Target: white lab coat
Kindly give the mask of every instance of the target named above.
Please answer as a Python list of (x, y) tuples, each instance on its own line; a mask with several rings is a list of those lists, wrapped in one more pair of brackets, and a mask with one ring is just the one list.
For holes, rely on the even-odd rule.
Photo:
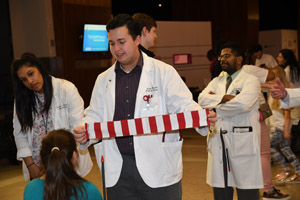
[[(220, 135), (220, 129), (227, 132), (227, 134), (223, 134), (225, 146), (228, 150), (229, 164), (231, 169), (228, 173), (228, 186), (236, 187), (242, 189), (248, 189), (263, 188), (263, 184), (260, 154), (260, 129), (258, 108), (259, 104), (260, 84), (258, 79), (242, 70), (233, 81), (229, 87), (227, 92), (225, 93), (225, 88), (227, 76), (227, 72), (222, 72), (219, 76), (212, 80), (199, 96), (198, 100), (200, 105), (204, 108), (216, 108), (218, 120), (216, 123), (215, 128), (216, 134), (210, 133), (208, 139), (208, 155), (207, 178), (207, 182), (210, 186), (224, 188), (223, 166), (222, 151)], [(237, 133), (233, 131), (233, 127), (244, 127), (243, 126), (252, 127), (252, 132)], [(229, 101), (223, 104), (219, 104), (225, 94), (229, 94), (236, 96)], [(216, 94), (209, 94), (210, 91), (214, 92)]]
[(291, 107), (300, 106), (300, 88), (286, 88), (287, 92), (287, 97), (285, 99), (281, 99), (281, 103), (282, 107), (286, 109)]
[(261, 58), (260, 59), (256, 59), (255, 65), (259, 67), (263, 64), (264, 64), (270, 69), (275, 68), (278, 64), (276, 60), (272, 55), (268, 54), (263, 54)]
[[(134, 118), (183, 112), (202, 109), (199, 105), (193, 101), (191, 93), (175, 69), (171, 66), (158, 60), (149, 57), (142, 52), (144, 63), (136, 98)], [(139, 136), (133, 136), (136, 164), (140, 174), (145, 183), (150, 187), (154, 188), (168, 186), (180, 181), (182, 177), (182, 157), (181, 152), (183, 140), (179, 141), (180, 137), (178, 131), (170, 133), (166, 133), (165, 142), (162, 142), (162, 134), (155, 134)], [(98, 76), (92, 94), (90, 105), (85, 111), (85, 115), (84, 122), (99, 122), (112, 121), (115, 107), (115, 84), (116, 80), (115, 69), (115, 63), (112, 67)], [(116, 184), (120, 176), (123, 161), (114, 137), (109, 139), (105, 139), (100, 143), (94, 145), (97, 161), (100, 168), (101, 168), (100, 158), (104, 154), (105, 166), (105, 175), (107, 187), (111, 187)], [(153, 95), (147, 108), (147, 102), (143, 100), (143, 95)], [(94, 141), (89, 141), (85, 146), (87, 146)]]
[[(72, 132), (75, 127), (79, 125), (83, 116), (84, 103), (77, 89), (74, 84), (66, 80), (53, 77), (52, 76), (53, 94), (51, 106), (52, 108), (52, 119), (54, 127), (54, 130), (63, 128), (67, 130)], [(33, 134), (30, 130), (26, 133), (21, 133), (21, 126), (17, 116), (15, 108), (14, 109), (14, 117), (13, 122), (14, 132), (14, 136), (17, 148), (17, 159), (21, 160), (25, 157), (32, 156), (32, 140)], [(77, 171), (79, 175), (84, 176), (89, 173), (93, 165), (88, 150), (84, 151), (80, 150), (79, 152), (78, 169)], [(27, 167), (23, 162), (23, 172), (25, 182), (29, 177), (29, 173)]]

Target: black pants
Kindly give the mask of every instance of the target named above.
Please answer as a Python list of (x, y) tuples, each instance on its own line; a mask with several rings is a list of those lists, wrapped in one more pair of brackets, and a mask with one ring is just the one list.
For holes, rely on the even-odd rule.
[(300, 135), (300, 120), (298, 124), (299, 125), (292, 125), (291, 132), (292, 136), (291, 143), (291, 149), (295, 154), (299, 154), (300, 152), (300, 145), (298, 141), (300, 139), (298, 139)]
[[(224, 182), (225, 188), (218, 188), (214, 187), (213, 190), (214, 196), (214, 200), (233, 200), (233, 193), (234, 191), (232, 187), (228, 187), (228, 170), (227, 166), (228, 160), (227, 156), (229, 156), (226, 153), (225, 148), (222, 131), (221, 132), (220, 134), (222, 146), (223, 167), (224, 177)], [(237, 188), (237, 192), (238, 200), (259, 200), (259, 189), (241, 189)]]
[(181, 181), (172, 185), (164, 187), (156, 188), (151, 188), (145, 184), (137, 169), (136, 164), (135, 157), (130, 155), (122, 155), (123, 160), (123, 164), (121, 174), (119, 179), (116, 185), (107, 189), (107, 194), (108, 200), (182, 200), (182, 194)]
[[(238, 200), (259, 200), (259, 189), (240, 189), (236, 188), (237, 192)], [(214, 198), (216, 200), (232, 200), (233, 198), (233, 193), (234, 191), (232, 187), (228, 187), (228, 186), (224, 188), (213, 188)]]

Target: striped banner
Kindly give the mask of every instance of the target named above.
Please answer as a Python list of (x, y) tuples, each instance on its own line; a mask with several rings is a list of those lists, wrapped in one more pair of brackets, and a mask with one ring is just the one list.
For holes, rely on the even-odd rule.
[(146, 118), (138, 118), (125, 120), (104, 122), (86, 123), (85, 126), (87, 131), (86, 135), (87, 139), (104, 138), (113, 138), (118, 137), (139, 135), (176, 130), (206, 126), (210, 125), (207, 117), (209, 110), (204, 108), (203, 110), (199, 110), (181, 113), (165, 115), (145, 117)]

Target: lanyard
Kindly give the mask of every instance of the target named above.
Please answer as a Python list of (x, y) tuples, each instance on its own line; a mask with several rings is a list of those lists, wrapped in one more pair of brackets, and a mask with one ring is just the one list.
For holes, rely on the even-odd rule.
[(48, 114), (46, 114), (46, 120), (44, 114), (46, 112), (42, 113), (43, 112), (39, 113), (42, 115), (43, 121), (43, 122), (45, 129), (46, 135), (48, 131), (47, 124), (48, 126)]
[(43, 112), (43, 107), (44, 107), (41, 101), (37, 95), (37, 98), (39, 106), (39, 111), (42, 117), (43, 121), (43, 126), (44, 124), (46, 135), (48, 132), (48, 126), (47, 128), (48, 122), (48, 113), (44, 112), (46, 111)]

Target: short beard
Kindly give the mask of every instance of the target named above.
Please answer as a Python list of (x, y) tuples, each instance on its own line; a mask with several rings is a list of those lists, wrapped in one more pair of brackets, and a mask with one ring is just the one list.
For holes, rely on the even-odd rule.
[(234, 74), (237, 70), (237, 66), (236, 61), (231, 65), (229, 63), (225, 63), (227, 64), (227, 68), (225, 70), (223, 67), (222, 65), (223, 71), (224, 71), (228, 73), (230, 75)]

